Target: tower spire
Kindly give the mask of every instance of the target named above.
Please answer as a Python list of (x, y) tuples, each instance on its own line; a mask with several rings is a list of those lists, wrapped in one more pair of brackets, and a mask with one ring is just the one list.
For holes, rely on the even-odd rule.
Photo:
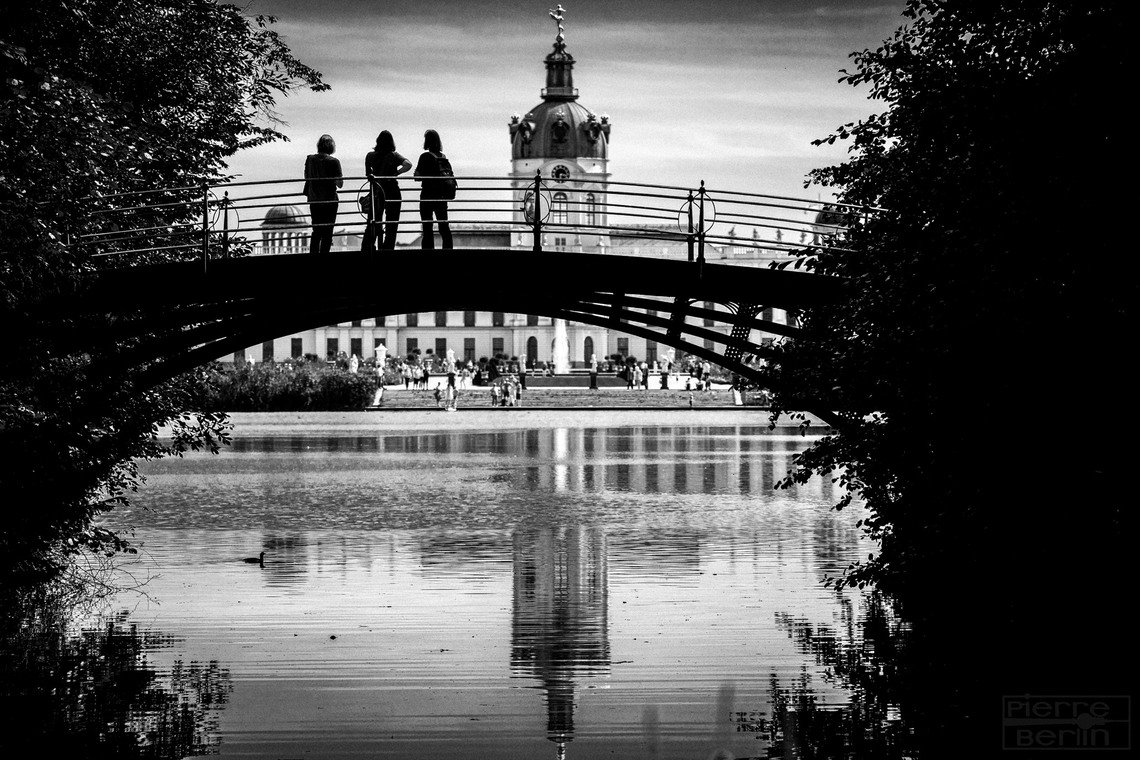
[(548, 13), (557, 25), (557, 32), (552, 52), (546, 57), (545, 62), (547, 72), (546, 87), (541, 94), (545, 101), (564, 101), (575, 100), (579, 97), (573, 85), (572, 69), (574, 64), (573, 56), (566, 51), (564, 29), (563, 25), (565, 10), (560, 4)]

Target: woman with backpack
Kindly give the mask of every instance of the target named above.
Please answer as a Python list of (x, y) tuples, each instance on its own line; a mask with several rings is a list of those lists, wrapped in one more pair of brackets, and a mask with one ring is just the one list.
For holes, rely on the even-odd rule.
[(449, 249), (453, 248), (451, 232), (448, 221), (448, 212), (447, 201), (455, 198), (456, 185), (450, 163), (442, 151), (442, 143), (439, 135), (434, 129), (427, 129), (424, 135), (424, 151), (419, 158), (414, 174), (415, 179), (422, 182), (420, 212), (422, 227), (421, 249), (434, 249), (433, 219), (438, 221), (442, 248)]

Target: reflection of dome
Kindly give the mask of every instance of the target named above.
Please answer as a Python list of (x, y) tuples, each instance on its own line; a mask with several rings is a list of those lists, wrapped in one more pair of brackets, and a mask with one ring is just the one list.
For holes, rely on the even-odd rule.
[(278, 205), (270, 208), (266, 214), (262, 226), (289, 226), (301, 224), (307, 224), (307, 216), (298, 206), (292, 205)]

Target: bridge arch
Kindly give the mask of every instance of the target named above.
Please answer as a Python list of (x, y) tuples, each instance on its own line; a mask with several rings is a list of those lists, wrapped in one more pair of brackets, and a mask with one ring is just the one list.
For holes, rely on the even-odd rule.
[[(69, 304), (73, 310), (110, 315), (107, 341), (127, 340), (131, 347), (104, 356), (108, 372), (145, 366), (141, 384), (154, 384), (222, 356), (285, 335), (327, 325), (376, 316), (441, 310), (510, 311), (563, 319), (640, 336), (708, 360), (748, 378), (758, 378), (757, 368), (742, 361), (746, 355), (763, 353), (763, 347), (750, 340), (752, 330), (793, 336), (795, 329), (756, 318), (762, 306), (793, 310), (838, 298), (842, 285), (833, 279), (800, 272), (612, 255), (501, 250), (437, 251), (428, 256), (345, 252), (321, 258), (308, 255), (265, 255), (212, 262), (208, 272), (190, 262), (148, 265), (101, 271), (88, 289)], [(732, 327), (728, 334), (704, 325), (707, 318)], [(558, 273), (536, 286), (536, 269)], [(406, 283), (431, 282), (431, 288), (408, 287)], [(366, 287), (344, 288), (344, 282), (367, 283)], [(727, 308), (707, 310), (706, 300)]]

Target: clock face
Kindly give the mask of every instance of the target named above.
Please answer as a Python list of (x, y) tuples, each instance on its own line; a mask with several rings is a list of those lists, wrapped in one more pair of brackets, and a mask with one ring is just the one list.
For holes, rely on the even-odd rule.
[(570, 175), (570, 170), (564, 165), (555, 165), (551, 172), (552, 178), (557, 181), (565, 181)]

